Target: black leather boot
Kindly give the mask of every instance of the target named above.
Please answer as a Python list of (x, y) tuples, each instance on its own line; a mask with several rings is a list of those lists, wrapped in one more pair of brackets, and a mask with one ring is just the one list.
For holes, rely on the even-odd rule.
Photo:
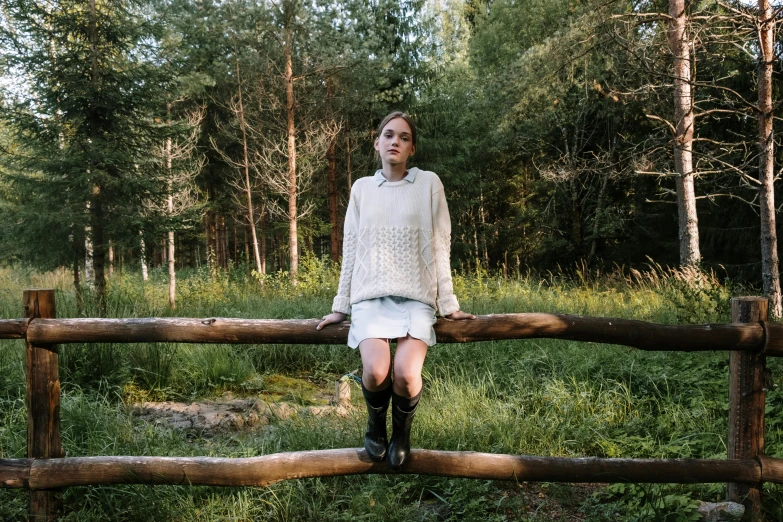
[(413, 397), (403, 397), (392, 392), (392, 416), (393, 430), (391, 442), (388, 451), (388, 459), (391, 467), (397, 469), (403, 466), (407, 458), (410, 451), (410, 432), (412, 424), (421, 394), (420, 393)]
[(392, 391), (392, 386), (390, 385), (385, 389), (374, 392), (367, 390), (362, 382), (362, 389), (368, 411), (368, 415), (367, 428), (364, 439), (364, 447), (369, 457), (374, 461), (380, 462), (386, 458), (387, 450), (387, 441), (386, 416)]

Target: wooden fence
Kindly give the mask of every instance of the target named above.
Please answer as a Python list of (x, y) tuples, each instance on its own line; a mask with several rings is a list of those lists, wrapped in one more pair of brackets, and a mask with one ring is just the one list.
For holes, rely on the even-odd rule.
[(137, 342), (339, 344), (347, 342), (348, 322), (316, 332), (317, 320), (274, 320), (162, 318), (128, 319), (56, 319), (54, 290), (26, 290), (23, 295), (25, 319), (0, 320), (0, 339), (26, 339), (27, 459), (0, 459), (0, 488), (30, 488), (30, 519), (55, 520), (62, 511), (61, 487), (84, 485), (131, 484), (180, 484), (226, 486), (264, 486), (286, 479), (374, 473), (407, 473), (483, 479), (573, 482), (728, 483), (728, 499), (744, 503), (752, 519), (760, 519), (762, 482), (783, 483), (783, 460), (764, 456), (764, 417), (767, 374), (765, 356), (783, 356), (783, 325), (767, 322), (767, 298), (741, 297), (732, 299), (732, 324), (692, 325), (663, 325), (623, 319), (530, 313), (479, 316), (475, 321), (438, 320), (435, 329), (440, 343), (533, 338), (551, 338), (623, 345), (645, 350), (676, 351), (730, 351), (728, 456), (727, 460), (566, 458), (505, 455), (470, 452), (412, 450), (408, 463), (399, 472), (369, 459), (362, 448), (282, 453), (253, 458), (157, 457), (64, 457), (60, 435), (60, 388), (58, 370), (58, 344), (94, 342), (133, 343)]

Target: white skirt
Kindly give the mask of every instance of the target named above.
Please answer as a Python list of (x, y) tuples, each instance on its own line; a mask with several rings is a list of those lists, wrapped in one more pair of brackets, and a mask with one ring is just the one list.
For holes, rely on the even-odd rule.
[(348, 336), (348, 345), (352, 348), (357, 348), (360, 342), (369, 338), (395, 339), (409, 335), (425, 342), (429, 346), (436, 345), (436, 339), (433, 327), (436, 321), (434, 309), (427, 304), (411, 299), (395, 296), (386, 296), (357, 302), (351, 306), (351, 324)]

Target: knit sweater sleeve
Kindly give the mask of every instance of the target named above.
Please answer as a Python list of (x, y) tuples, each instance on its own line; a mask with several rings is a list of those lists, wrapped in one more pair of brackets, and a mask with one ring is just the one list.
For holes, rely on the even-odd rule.
[(441, 183), (438, 179), (433, 188), (432, 199), (434, 255), (437, 281), (437, 309), (441, 316), (446, 316), (460, 309), (458, 301), (454, 294), (452, 281), (450, 261), (451, 235), (451, 223), (444, 191)]
[(348, 207), (346, 213), (344, 225), (343, 250), (341, 269), (337, 293), (332, 306), (332, 312), (340, 312), (349, 315), (351, 311), (350, 297), (351, 293), (351, 280), (356, 257), (357, 238), (358, 236), (359, 215), (357, 197), (357, 187), (355, 183), (351, 191)]

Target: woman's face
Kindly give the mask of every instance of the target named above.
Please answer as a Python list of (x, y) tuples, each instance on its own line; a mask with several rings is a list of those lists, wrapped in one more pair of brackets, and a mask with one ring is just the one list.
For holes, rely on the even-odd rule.
[(407, 160), (415, 151), (412, 141), (412, 135), (411, 130), (407, 122), (402, 118), (394, 118), (388, 122), (382, 131), (380, 137), (376, 139), (374, 146), (378, 152), (384, 164), (394, 165), (401, 164), (405, 164)]

